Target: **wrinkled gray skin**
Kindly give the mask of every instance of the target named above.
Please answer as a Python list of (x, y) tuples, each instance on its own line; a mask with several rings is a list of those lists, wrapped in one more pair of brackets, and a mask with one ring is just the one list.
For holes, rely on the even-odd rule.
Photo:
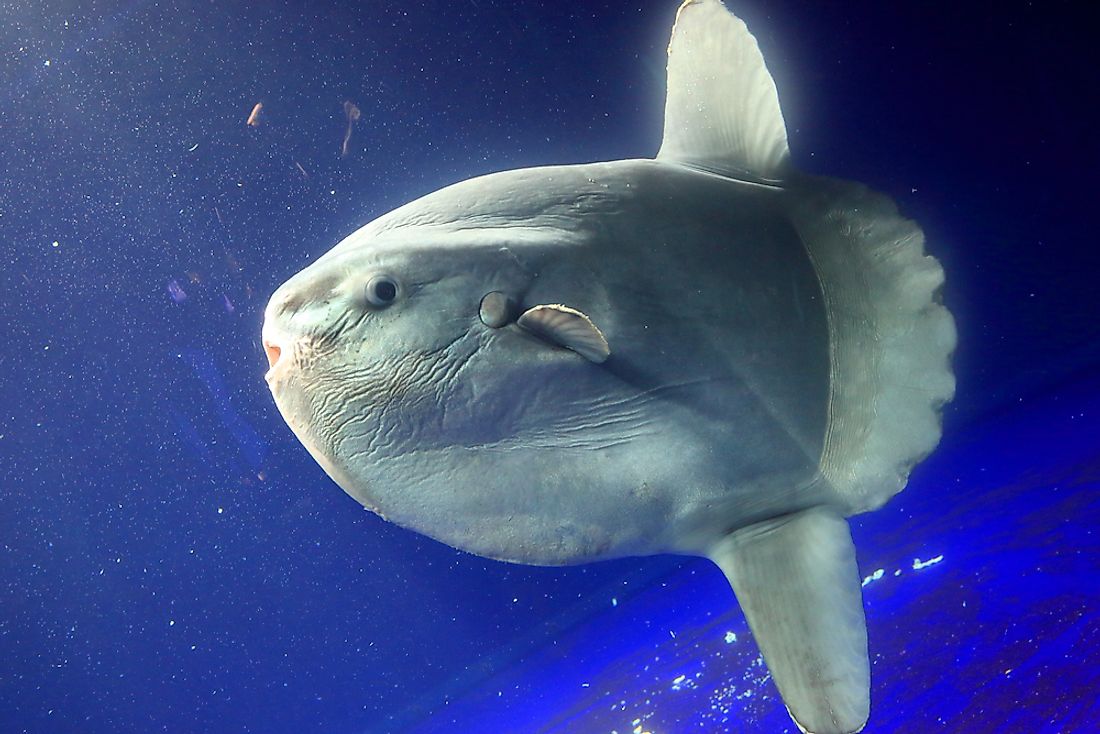
[[(362, 228), (278, 289), (267, 308), (263, 335), (273, 366), (267, 378), (280, 410), (295, 434), (344, 490), (384, 518), (480, 556), (533, 564), (570, 564), (621, 556), (667, 552), (700, 553), (733, 529), (810, 506), (835, 503), (841, 515), (847, 509), (818, 476), (828, 401), (828, 336), (819, 285), (804, 248), (785, 213), (786, 192), (651, 159), (509, 171), (464, 181), (410, 203)], [(601, 365), (531, 335), (514, 323), (491, 329), (478, 318), (479, 302), (490, 291), (503, 291), (523, 310), (537, 304), (564, 304), (584, 312), (608, 339), (612, 357)], [(389, 307), (371, 306), (364, 285), (381, 273), (398, 283), (398, 296)]]
[(728, 578), (785, 704), (802, 731), (849, 734), (862, 730), (870, 711), (870, 663), (855, 551), (845, 516), (878, 507), (905, 486), (911, 468), (940, 441), (940, 408), (955, 393), (949, 358), (955, 343), (954, 321), (938, 299), (944, 271), (923, 249), (923, 233), (888, 198), (856, 184), (804, 176), (793, 170), (777, 92), (752, 34), (717, 0), (683, 0), (669, 44), (664, 137), (656, 159), (520, 170), (465, 181), (408, 204), (361, 229), (278, 289), (267, 308), (263, 337), (271, 368), (267, 378), (280, 411), (297, 436), (333, 478), (365, 506), (402, 525), (479, 555), (523, 563), (562, 564), (664, 552), (707, 555)]

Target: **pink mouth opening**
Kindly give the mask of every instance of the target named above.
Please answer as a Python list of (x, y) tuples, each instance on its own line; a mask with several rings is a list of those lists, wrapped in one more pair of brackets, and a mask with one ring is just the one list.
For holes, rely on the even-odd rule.
[(270, 370), (274, 368), (281, 355), (281, 348), (264, 340), (263, 345), (268, 361)]

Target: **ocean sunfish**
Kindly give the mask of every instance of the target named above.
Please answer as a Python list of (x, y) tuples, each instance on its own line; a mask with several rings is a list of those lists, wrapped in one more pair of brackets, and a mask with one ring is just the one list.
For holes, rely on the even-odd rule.
[(860, 580), (846, 517), (879, 507), (904, 487), (910, 471), (941, 439), (941, 408), (955, 393), (949, 358), (956, 340), (953, 318), (941, 304), (942, 268), (923, 252), (923, 234), (886, 197), (857, 184), (802, 174), (790, 167), (786, 132), (775, 87), (752, 35), (718, 0), (688, 0), (679, 8), (669, 47), (664, 136), (657, 158), (521, 169), (472, 178), (426, 195), (365, 225), (278, 288), (266, 309), (262, 340), (271, 366), (266, 378), (282, 417), (316, 460), (349, 495), (386, 519), (477, 555), (518, 563), (556, 565), (666, 552), (712, 558), (728, 578), (790, 714), (803, 730), (822, 734), (856, 732), (868, 721), (870, 673)]

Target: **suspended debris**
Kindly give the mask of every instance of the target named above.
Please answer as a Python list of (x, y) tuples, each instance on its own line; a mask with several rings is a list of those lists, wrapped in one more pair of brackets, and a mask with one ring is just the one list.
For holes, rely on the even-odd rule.
[(253, 127), (258, 127), (260, 123), (260, 116), (264, 105), (260, 102), (257, 102), (254, 106), (247, 120), (246, 125)]
[(355, 123), (360, 119), (361, 114), (359, 109), (352, 101), (344, 101), (344, 109), (347, 120), (347, 126), (341, 149), (341, 157), (345, 157), (348, 154), (350, 141)]

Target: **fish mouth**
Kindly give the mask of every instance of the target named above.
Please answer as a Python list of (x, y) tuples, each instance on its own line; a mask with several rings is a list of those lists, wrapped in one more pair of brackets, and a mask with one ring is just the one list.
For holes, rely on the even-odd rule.
[(282, 350), (278, 345), (272, 343), (265, 338), (263, 341), (263, 348), (268, 361), (269, 369), (264, 378), (269, 381), (281, 356)]
[(264, 376), (265, 381), (274, 389), (274, 379), (287, 372), (289, 363), (293, 362), (289, 352), (283, 354), (287, 346), (279, 334), (265, 333), (261, 339), (262, 345), (268, 364), (268, 369)]

